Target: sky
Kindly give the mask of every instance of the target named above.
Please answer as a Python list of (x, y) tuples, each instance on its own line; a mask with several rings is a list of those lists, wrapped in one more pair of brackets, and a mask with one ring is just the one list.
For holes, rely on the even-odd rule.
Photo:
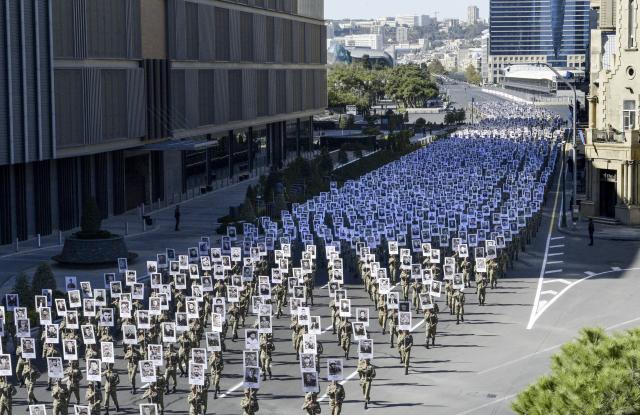
[(457, 18), (466, 20), (467, 14), (467, 7), (470, 5), (477, 5), (480, 10), (480, 18), (488, 18), (488, 12), (489, 0), (451, 0), (447, 1), (437, 0), (325, 0), (325, 19), (331, 19), (354, 18), (371, 18), (388, 16), (419, 15), (425, 14), (433, 17), (437, 11), (439, 18)]

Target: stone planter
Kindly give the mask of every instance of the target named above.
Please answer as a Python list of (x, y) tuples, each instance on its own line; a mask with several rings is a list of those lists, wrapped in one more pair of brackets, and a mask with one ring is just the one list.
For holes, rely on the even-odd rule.
[(138, 256), (128, 251), (124, 238), (122, 236), (114, 235), (110, 238), (100, 239), (82, 239), (75, 236), (67, 237), (61, 254), (53, 257), (55, 261), (62, 264), (77, 265), (98, 265), (116, 263), (118, 258), (125, 258), (132, 259)]

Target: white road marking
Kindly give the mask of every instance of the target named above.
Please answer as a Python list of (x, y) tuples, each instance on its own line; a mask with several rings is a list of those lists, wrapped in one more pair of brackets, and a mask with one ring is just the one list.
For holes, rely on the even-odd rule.
[(553, 270), (549, 270), (545, 271), (545, 274), (549, 274), (560, 273), (564, 270), (561, 269), (557, 269)]
[(555, 279), (551, 280), (547, 280), (543, 281), (544, 284), (551, 283), (555, 283), (557, 282), (562, 283), (568, 285), (570, 284), (570, 282), (564, 279)]
[[(502, 363), (498, 365), (484, 370), (476, 373), (479, 375), (482, 375), (502, 368), (528, 359), (537, 355), (549, 352), (561, 347), (566, 343), (561, 343), (549, 347), (539, 351), (528, 354), (516, 359), (506, 362)], [(605, 328), (606, 331), (610, 331), (626, 325), (640, 321), (640, 317), (625, 321)]]
[(555, 236), (557, 237), (552, 237), (551, 240), (558, 240), (566, 238), (563, 236)]
[(596, 274), (595, 272), (589, 271), (585, 271), (584, 273), (589, 276), (592, 276)]
[(548, 247), (552, 249), (558, 248), (561, 248), (565, 246), (564, 244), (557, 244), (559, 245), (553, 245)]
[(412, 332), (422, 325), (424, 323), (424, 319), (423, 318), (420, 322), (411, 328), (411, 332)]
[(535, 315), (535, 317), (532, 312), (533, 318), (526, 329), (530, 329), (538, 318), (556, 301), (564, 294), (569, 290), (578, 284), (591, 278), (615, 272), (626, 271), (636, 271), (640, 270), (640, 268), (629, 268), (627, 269), (613, 270), (605, 271), (600, 273), (594, 274), (589, 275), (579, 280), (577, 280), (568, 285), (562, 290), (553, 298), (547, 303), (539, 307), (539, 311)]
[(619, 271), (622, 269), (619, 267), (612, 267), (610, 268), (614, 271)]
[(548, 255), (549, 257), (556, 256), (564, 255), (564, 252), (559, 252), (561, 253), (549, 253)]
[(556, 295), (557, 293), (557, 291), (552, 290), (546, 290), (548, 291), (543, 291), (542, 290), (541, 295)]
[(472, 413), (485, 408), (492, 405), (508, 400), (516, 396), (517, 396), (517, 394), (513, 394), (504, 397), (487, 403), (482, 405), (457, 414), (458, 415), (464, 415)]
[(540, 300), (540, 294), (542, 290), (547, 260), (548, 260), (549, 249), (551, 241), (558, 200), (560, 184), (561, 180), (558, 180), (552, 213), (552, 216), (550, 221), (543, 262), (540, 272), (538, 285), (537, 288), (527, 329), (530, 330), (535, 322)]
[(238, 389), (243, 386), (244, 382), (240, 382), (231, 388), (227, 390), (224, 394), (220, 395), (220, 398), (224, 398)]
[(548, 266), (550, 264), (557, 264), (564, 263), (564, 261), (560, 260), (556, 261), (551, 261), (547, 262)]

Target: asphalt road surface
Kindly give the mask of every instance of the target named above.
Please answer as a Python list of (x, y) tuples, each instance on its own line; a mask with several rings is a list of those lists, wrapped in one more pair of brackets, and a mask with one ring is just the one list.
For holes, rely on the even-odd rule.
[[(373, 339), (377, 377), (373, 384), (369, 409), (365, 411), (355, 369), (357, 363), (356, 344), (352, 347), (350, 360), (345, 362), (346, 401), (343, 407), (343, 414), (379, 413), (384, 414), (511, 414), (510, 403), (518, 392), (548, 370), (551, 355), (565, 342), (571, 340), (583, 326), (601, 326), (613, 331), (627, 329), (640, 324), (640, 312), (633, 296), (640, 273), (637, 242), (599, 242), (593, 247), (587, 246), (587, 238), (566, 236), (555, 231), (560, 205), (555, 183), (548, 197), (542, 225), (536, 238), (496, 290), (488, 290), (486, 307), (478, 307), (473, 289), (468, 289), (465, 321), (458, 326), (440, 298), (441, 311), (436, 347), (428, 350), (423, 347), (425, 329), (418, 315), (413, 318), (414, 345), (409, 375), (404, 375), (397, 351), (390, 348), (388, 336), (382, 336), (377, 323), (374, 306), (360, 286), (347, 286), (353, 307), (369, 306), (371, 319), (370, 330)], [(274, 354), (273, 379), (263, 382), (259, 392), (260, 414), (301, 413), (303, 396), (299, 367), (292, 349), (287, 316), (275, 322), (276, 350)], [(240, 414), (243, 331), (239, 330), (241, 339), (234, 343), (228, 340), (221, 396), (216, 401), (209, 393), (209, 414)], [(327, 291), (318, 287), (311, 315), (321, 315), (324, 332), (319, 338), (324, 347), (321, 376), (326, 377), (325, 358), (343, 356), (330, 329)], [(119, 359), (116, 368), (122, 379), (119, 387), (120, 413), (135, 414), (142, 399), (142, 392), (132, 396), (128, 383), (125, 362)], [(177, 392), (165, 396), (166, 414), (187, 414), (187, 378), (179, 378), (180, 385)], [(45, 388), (47, 379), (45, 374), (37, 381), (36, 396), (52, 413), (51, 398)], [(14, 414), (26, 411), (26, 389), (20, 387), (13, 401)], [(329, 413), (328, 401), (322, 399), (323, 413)], [(322, 381), (320, 397), (329, 383)], [(83, 380), (81, 395), (84, 400), (86, 384)], [(115, 353), (122, 356), (120, 343)], [(253, 323), (253, 318), (248, 318), (247, 326)]]

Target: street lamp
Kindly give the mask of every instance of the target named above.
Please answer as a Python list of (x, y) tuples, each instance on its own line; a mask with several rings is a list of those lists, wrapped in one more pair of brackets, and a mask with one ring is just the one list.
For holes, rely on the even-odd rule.
[[(573, 172), (573, 177), (572, 200), (573, 204), (577, 203), (576, 195), (577, 193), (577, 157), (576, 152), (577, 116), (577, 91), (574, 85), (568, 82), (566, 76), (561, 76), (559, 72), (548, 63), (539, 63), (536, 65), (546, 67), (552, 71), (556, 76), (559, 79), (572, 90), (573, 94), (572, 126), (572, 150)], [(564, 171), (564, 165), (563, 168), (563, 215), (562, 226), (566, 228), (566, 222), (564, 210), (566, 210), (566, 205), (564, 202), (565, 197), (564, 194), (564, 182), (565, 178)], [(564, 159), (564, 144), (563, 146), (563, 161)], [(573, 217), (573, 206), (571, 206), (572, 212), (572, 219)], [(576, 222), (572, 220), (574, 227)]]

